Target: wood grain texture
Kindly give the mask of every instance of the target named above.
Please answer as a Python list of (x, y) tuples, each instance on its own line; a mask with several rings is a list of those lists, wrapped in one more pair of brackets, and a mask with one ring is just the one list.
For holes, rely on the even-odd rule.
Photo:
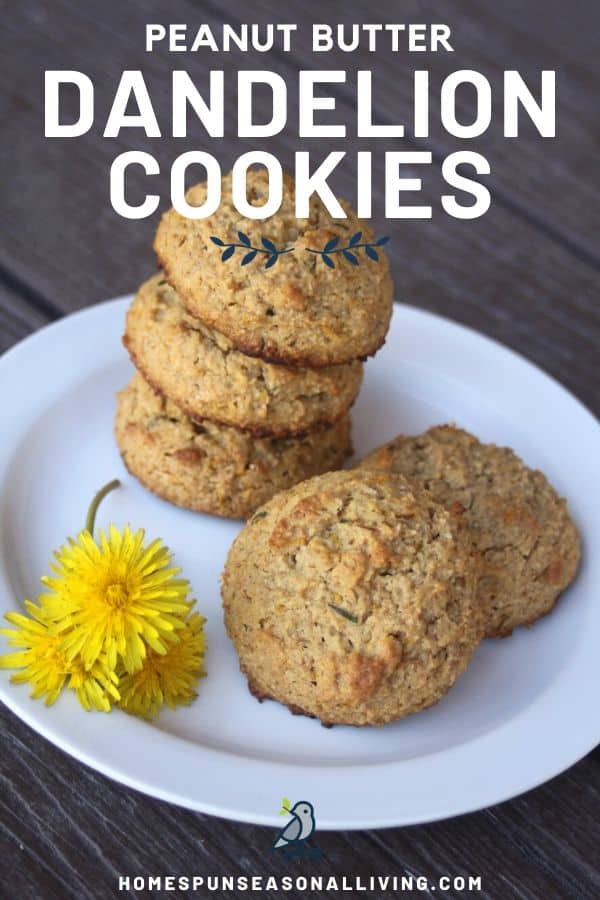
[(0, 354), (53, 319), (52, 316), (32, 303), (19, 291), (18, 286), (13, 283), (3, 283), (0, 277)]
[[(434, 207), (432, 222), (384, 222), (383, 186), (377, 165), (374, 192), (374, 225), (391, 234), (390, 251), (399, 299), (459, 320), (515, 348), (559, 379), (592, 408), (600, 412), (598, 365), (600, 322), (598, 308), (600, 193), (597, 160), (600, 139), (595, 98), (600, 62), (596, 47), (600, 11), (585, 0), (488, 3), (483, 0), (448, 0), (443, 9), (428, 0), (408, 0), (400, 5), (335, 0), (327, 5), (290, 0), (284, 8), (273, 0), (245, 4), (173, 0), (166, 8), (163, 0), (23, 0), (18, 4), (0, 3), (6, 41), (0, 60), (0, 114), (10, 125), (10, 139), (0, 142), (0, 194), (0, 346), (2, 350), (59, 315), (134, 289), (155, 265), (150, 245), (158, 216), (137, 223), (121, 219), (109, 208), (108, 169), (117, 152), (145, 148), (158, 157), (162, 169), (153, 186), (168, 207), (168, 168), (176, 154), (199, 146), (216, 154), (225, 169), (253, 143), (235, 139), (232, 113), (224, 141), (210, 141), (193, 124), (187, 139), (156, 141), (131, 131), (114, 140), (101, 139), (99, 129), (75, 141), (42, 139), (42, 70), (72, 68), (89, 73), (96, 86), (97, 123), (105, 120), (121, 69), (143, 69), (161, 125), (169, 130), (171, 69), (186, 67), (202, 88), (208, 70), (224, 65), (223, 56), (145, 54), (142, 31), (146, 21), (220, 24), (247, 21), (450, 22), (456, 53), (421, 57), (363, 51), (311, 59), (303, 25), (292, 54), (229, 54), (226, 68), (271, 68), (284, 76), (290, 87), (290, 130), (259, 145), (292, 166), (298, 103), (293, 89), (300, 67), (347, 68), (349, 83), (336, 89), (337, 113), (353, 134), (353, 72), (376, 65), (377, 120), (410, 124), (410, 83), (405, 73), (418, 65), (431, 69), (434, 123), (442, 77), (455, 68), (475, 68), (488, 76), (496, 91), (502, 70), (515, 67), (531, 78), (539, 68), (557, 68), (558, 140), (543, 141), (528, 127), (517, 143), (502, 139), (498, 106), (489, 132), (473, 144), (490, 159), (491, 212), (475, 223), (452, 221), (440, 211), (441, 159), (462, 145), (434, 126), (428, 141), (384, 141), (374, 150), (431, 148), (436, 162), (430, 169), (407, 172), (424, 181), (423, 200)], [(600, 895), (598, 863), (600, 771), (599, 750), (548, 784), (490, 810), (426, 826), (382, 831), (318, 834), (323, 861), (281, 860), (268, 854), (273, 829), (235, 824), (189, 812), (119, 786), (66, 756), (3, 709), (0, 766), (0, 894), (13, 898), (109, 898), (117, 895), (118, 875), (313, 873), (441, 875), (467, 873), (482, 875), (485, 898), (591, 898)], [(355, 192), (353, 155), (370, 144), (352, 138), (328, 142), (326, 150), (345, 149), (348, 157), (333, 181), (335, 189), (352, 200)], [(307, 141), (316, 161), (324, 155), (323, 141)], [(140, 197), (146, 181), (133, 177), (132, 196)], [(229, 85), (227, 103), (234, 110), (234, 87)], [(469, 115), (466, 94), (458, 115)]]
[[(570, 245), (573, 251), (600, 264), (600, 185), (597, 175), (597, 155), (600, 139), (598, 124), (589, 120), (590, 85), (600, 77), (600, 59), (594, 48), (594, 24), (590, 20), (590, 5), (582, 0), (566, 6), (556, 0), (543, 4), (543, 20), (536, 21), (530, 3), (528, 16), (516, 1), (495, 4), (466, 0), (449, 0), (440, 11), (439, 4), (417, 0), (401, 4), (401, 13), (388, 3), (376, 2), (363, 5), (351, 18), (345, 14), (346, 4), (341, 0), (304, 15), (306, 21), (334, 24), (339, 21), (366, 22), (447, 22), (452, 26), (453, 53), (410, 54), (392, 52), (389, 43), (382, 39), (375, 56), (364, 43), (353, 54), (325, 54), (328, 67), (348, 70), (348, 83), (340, 91), (340, 101), (354, 120), (355, 100), (353, 89), (357, 69), (374, 68), (378, 124), (405, 124), (406, 139), (389, 142), (389, 150), (413, 144), (432, 150), (438, 161), (457, 149), (476, 149), (488, 158), (492, 170), (490, 179), (496, 203), (506, 206), (516, 215), (533, 222), (551, 238)], [(492, 123), (484, 135), (473, 141), (462, 141), (446, 133), (440, 120), (440, 88), (444, 77), (458, 68), (478, 71), (488, 78), (492, 88)], [(510, 68), (519, 70), (535, 95), (539, 92), (539, 70), (556, 68), (556, 102), (557, 138), (543, 139), (525, 117), (518, 140), (503, 138), (503, 71)], [(413, 102), (411, 70), (418, 67), (430, 70), (431, 127), (430, 138), (416, 141), (412, 138)], [(473, 121), (474, 92), (466, 90), (457, 94), (457, 117), (460, 122)], [(302, 30), (295, 51), (307, 67), (315, 63), (310, 51), (310, 29)], [(285, 9), (290, 20), (298, 20), (306, 6), (301, 0), (290, 0)], [(260, 21), (272, 21), (277, 9), (276, 0), (268, 0), (261, 10)], [(595, 26), (600, 25), (600, 17), (595, 15)], [(587, 200), (581, 204), (582, 188)]]
[[(323, 860), (284, 860), (269, 853), (273, 829), (235, 824), (177, 808), (117, 785), (80, 764), (74, 764), (62, 751), (45, 743), (8, 712), (3, 709), (2, 800), (4, 876), (17, 896), (25, 898), (101, 898), (115, 896), (119, 875), (154, 874), (334, 874), (366, 877), (375, 874), (426, 876), (433, 883), (444, 873), (482, 875), (482, 897), (491, 898), (595, 898), (600, 890), (600, 878), (595, 861), (600, 823), (581, 811), (596, 808), (600, 799), (600, 767), (591, 759), (537, 789), (517, 799), (485, 811), (443, 822), (401, 829), (341, 833), (322, 832), (314, 839), (324, 853)], [(461, 894), (450, 891), (443, 896), (456, 897)], [(240, 896), (225, 892), (221, 896)]]

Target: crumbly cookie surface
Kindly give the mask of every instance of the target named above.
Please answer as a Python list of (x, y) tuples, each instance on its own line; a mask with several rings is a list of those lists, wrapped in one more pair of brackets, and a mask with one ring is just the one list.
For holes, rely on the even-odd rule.
[(238, 352), (227, 338), (188, 314), (176, 293), (160, 273), (142, 285), (128, 311), (124, 341), (137, 368), (142, 371), (146, 380), (193, 418), (210, 420), (251, 430), (255, 435), (293, 436), (335, 421), (352, 405), (360, 388), (363, 365), (357, 361), (346, 365), (310, 370), (271, 364)]
[(399, 476), (379, 472), (347, 470), (316, 477), (276, 496), (253, 516), (232, 545), (221, 581), (225, 622), (251, 689), (260, 698), (274, 698), (295, 711), (318, 717), (324, 723), (383, 724), (432, 705), (444, 695), (465, 668), (482, 635), (482, 620), (474, 603), (477, 563), (461, 523), (424, 491)]
[[(378, 247), (379, 262), (371, 261), (363, 251), (356, 251), (361, 264), (355, 266), (338, 253), (334, 256), (335, 268), (329, 268), (317, 254), (307, 252), (307, 248), (320, 250), (333, 238), (339, 238), (339, 247), (345, 246), (354, 233), (362, 232), (361, 242), (375, 240), (369, 225), (358, 219), (348, 204), (342, 203), (348, 218), (334, 221), (320, 200), (312, 195), (309, 219), (295, 218), (293, 179), (284, 177), (284, 200), (278, 212), (266, 220), (244, 219), (231, 203), (231, 175), (223, 177), (221, 206), (212, 216), (197, 220), (187, 219), (172, 209), (162, 217), (153, 246), (168, 279), (192, 314), (228, 337), (240, 351), (275, 362), (314, 367), (344, 363), (373, 354), (383, 344), (392, 312), (393, 286), (385, 251)], [(262, 247), (262, 237), (272, 241), (278, 249), (294, 246), (294, 250), (281, 256), (271, 268), (265, 268), (266, 257), (260, 254), (246, 266), (241, 266), (239, 254), (223, 264), (220, 249), (211, 242), (212, 235), (227, 243), (239, 242), (238, 231), (246, 233), (254, 247)], [(251, 205), (262, 206), (269, 192), (265, 170), (248, 171), (248, 198)], [(206, 196), (206, 184), (192, 186), (186, 196), (190, 205), (202, 205)]]
[(352, 452), (350, 417), (342, 416), (334, 425), (312, 432), (300, 439), (256, 438), (246, 431), (205, 421), (200, 424), (189, 419), (174, 404), (153, 390), (137, 372), (130, 383), (118, 396), (115, 430), (117, 442), (127, 469), (155, 494), (179, 506), (230, 518), (245, 518), (277, 492), (315, 474), (340, 466)]
[(528, 468), (511, 449), (482, 443), (466, 431), (447, 425), (433, 428), (422, 435), (414, 437), (401, 436), (375, 451), (359, 463), (359, 467), (399, 473), (420, 483), (442, 504), (464, 518), (482, 558), (482, 573), (478, 588), (478, 599), (485, 616), (487, 636), (505, 636), (521, 625), (530, 625), (553, 608), (560, 594), (574, 578), (580, 558), (580, 539), (564, 499), (560, 498), (542, 472)]

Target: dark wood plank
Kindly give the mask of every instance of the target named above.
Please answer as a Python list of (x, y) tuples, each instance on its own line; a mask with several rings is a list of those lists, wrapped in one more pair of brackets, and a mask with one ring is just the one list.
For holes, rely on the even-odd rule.
[[(379, 832), (320, 832), (316, 841), (324, 853), (323, 861), (283, 861), (269, 852), (274, 829), (230, 823), (165, 804), (118, 785), (70, 759), (4, 710), (2, 715), (2, 819), (6, 848), (2, 859), (11, 861), (5, 870), (16, 897), (106, 897), (115, 895), (119, 875), (160, 873), (179, 874), (336, 874), (340, 875), (405, 874), (424, 875), (434, 883), (444, 874), (480, 874), (485, 898), (521, 897), (536, 900), (543, 894), (553, 898), (593, 898), (600, 888), (595, 856), (600, 829), (593, 812), (600, 796), (600, 767), (589, 758), (551, 782), (510, 803), (447, 822)], [(444, 896), (461, 896), (460, 892), (451, 891)], [(239, 896), (224, 891), (221, 897)]]
[[(431, 99), (431, 138), (416, 143), (433, 151), (438, 161), (457, 149), (473, 149), (485, 154), (492, 168), (491, 182), (496, 203), (503, 203), (515, 213), (535, 222), (554, 238), (569, 243), (573, 250), (600, 263), (600, 181), (597, 164), (599, 136), (593, 103), (594, 87), (600, 75), (600, 58), (594, 45), (600, 22), (600, 8), (578, 0), (567, 7), (558, 0), (534, 0), (525, 7), (512, 3), (492, 4), (474, 0), (449, 0), (440, 11), (439, 5), (412, 0), (396, 9), (385, 1), (359, 5), (348, 15), (348, 4), (339, 2), (307, 11), (301, 0), (293, 0), (285, 6), (289, 20), (306, 22), (295, 44), (296, 56), (313, 69), (321, 59), (324, 68), (346, 69), (349, 85), (339, 89), (339, 97), (354, 119), (355, 96), (352, 90), (356, 69), (374, 69), (376, 121), (382, 124), (404, 123), (406, 137), (411, 139), (413, 118), (412, 69), (425, 68), (430, 71)], [(393, 53), (388, 42), (382, 41), (375, 55), (364, 42), (354, 53), (311, 54), (309, 22), (391, 23), (398, 22), (445, 22), (451, 26), (453, 53)], [(462, 141), (446, 133), (440, 119), (440, 86), (446, 75), (458, 69), (472, 69), (486, 75), (492, 87), (493, 113), (490, 130), (472, 141)], [(518, 140), (503, 137), (503, 71), (516, 68), (535, 91), (541, 69), (556, 69), (556, 139), (543, 139), (526, 119)], [(459, 121), (473, 121), (473, 94), (467, 91), (458, 94), (457, 113)], [(278, 9), (276, 0), (266, 0), (257, 16), (261, 22), (273, 21)], [(390, 149), (401, 149), (408, 140), (376, 141)]]
[(0, 277), (0, 353), (5, 351), (32, 332), (46, 324), (51, 320), (49, 316), (27, 300), (21, 293), (3, 283)]
[[(600, 798), (600, 765), (590, 759), (521, 798), (482, 812), (441, 823), (375, 832), (320, 832), (314, 840), (324, 853), (323, 860), (283, 860), (270, 852), (274, 829), (231, 823), (165, 804), (114, 783), (72, 760), (29, 730), (6, 710), (2, 710), (2, 748), (1, 761), (4, 880), (11, 885), (11, 895), (26, 898), (115, 897), (119, 875), (151, 874), (331, 874), (367, 877), (374, 874), (423, 875), (434, 883), (444, 874), (470, 874), (482, 876), (483, 898), (521, 897), (525, 900), (539, 900), (540, 896), (585, 900), (597, 896), (600, 886), (596, 855), (600, 826), (593, 812)], [(462, 893), (451, 890), (443, 896), (458, 897)], [(226, 891), (218, 896), (236, 897), (240, 894)], [(310, 891), (302, 896), (320, 896)]]

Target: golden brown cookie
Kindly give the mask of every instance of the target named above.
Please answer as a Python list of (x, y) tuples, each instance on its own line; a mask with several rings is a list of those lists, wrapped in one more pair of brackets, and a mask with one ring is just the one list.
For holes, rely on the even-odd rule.
[(472, 533), (475, 545), (482, 555), (482, 574), (478, 589), (478, 597), (486, 619), (486, 635), (498, 637), (508, 635), (519, 625), (529, 625), (552, 610), (560, 594), (574, 578), (580, 558), (580, 539), (564, 499), (560, 498), (541, 472), (527, 467), (511, 449), (481, 443), (470, 433), (445, 424), (416, 437), (399, 437), (375, 451), (359, 463), (359, 467), (398, 473), (417, 481), (429, 490), (437, 500), (455, 513), (463, 516)]
[(174, 291), (160, 273), (141, 286), (128, 312), (124, 341), (136, 366), (143, 374), (146, 380), (194, 419), (204, 418), (249, 430), (256, 435), (294, 436), (335, 421), (345, 414), (356, 398), (362, 379), (362, 364), (358, 362), (315, 370), (275, 365), (238, 353), (228, 339), (189, 315)]
[(345, 415), (332, 426), (312, 432), (300, 439), (254, 438), (250, 433), (204, 420), (200, 425), (187, 418), (177, 407), (153, 390), (137, 372), (130, 383), (118, 396), (115, 432), (118, 445), (127, 469), (155, 494), (179, 506), (231, 518), (245, 518), (277, 492), (310, 476), (341, 465), (352, 452), (350, 416)]
[(402, 477), (382, 472), (336, 471), (309, 480), (277, 495), (251, 518), (232, 545), (223, 575), (222, 590), (226, 626), (252, 690), (259, 698), (274, 698), (297, 712), (315, 716), (327, 724), (383, 724), (432, 705), (444, 695), (465, 668), (484, 631), (474, 600), (478, 564), (461, 522), (428, 494)]
[[(332, 254), (333, 268), (307, 249), (322, 250), (329, 241), (339, 240), (336, 250), (346, 247), (352, 236), (361, 231), (360, 244), (376, 240), (367, 222), (359, 221), (349, 205), (341, 201), (348, 218), (334, 221), (318, 197), (312, 195), (309, 219), (295, 218), (293, 179), (284, 177), (284, 199), (278, 213), (265, 220), (244, 219), (233, 206), (230, 175), (223, 177), (221, 205), (213, 215), (198, 220), (187, 219), (172, 209), (163, 216), (157, 231), (154, 246), (169, 283), (176, 289), (191, 314), (228, 337), (237, 348), (247, 354), (290, 365), (316, 367), (345, 363), (371, 355), (383, 344), (391, 316), (393, 287), (386, 254), (381, 247), (375, 249), (379, 261), (371, 260), (363, 247), (351, 251), (359, 264), (354, 265), (339, 252)], [(239, 232), (247, 236), (252, 247), (264, 250), (263, 237), (278, 249), (291, 249), (268, 268), (269, 257), (259, 251), (249, 264), (240, 265), (249, 251), (242, 246), (228, 262), (221, 261), (223, 249), (210, 241), (213, 236), (225, 243), (240, 243)], [(257, 207), (264, 204), (269, 189), (265, 170), (248, 171), (248, 201)], [(189, 205), (202, 205), (206, 196), (205, 183), (192, 187), (186, 195)]]

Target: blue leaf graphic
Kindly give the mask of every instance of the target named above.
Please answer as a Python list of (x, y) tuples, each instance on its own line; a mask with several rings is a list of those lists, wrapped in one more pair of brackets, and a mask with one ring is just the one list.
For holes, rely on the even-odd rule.
[(224, 242), (218, 237), (216, 236), (211, 236), (210, 239), (212, 242), (218, 246), (224, 246)]
[(335, 265), (332, 259), (324, 253), (322, 255), (322, 259), (325, 264), (331, 268), (335, 268)]
[(352, 253), (347, 250), (343, 250), (342, 252), (345, 259), (353, 265), (359, 265), (359, 261), (356, 255)]
[(390, 240), (390, 236), (385, 236), (383, 237), (378, 239), (376, 243), (377, 246), (381, 246), (385, 244)]
[(370, 246), (366, 246), (365, 248), (365, 252), (367, 256), (371, 259), (375, 261), (379, 261), (379, 257), (378, 254), (374, 248)]
[(274, 243), (270, 240), (266, 238), (262, 237), (261, 240), (262, 244), (266, 249), (272, 253), (276, 253), (277, 249)]
[(256, 256), (257, 254), (257, 250), (253, 250), (247, 253), (246, 253), (242, 260), (241, 265), (244, 266), (251, 262)]
[(231, 245), (225, 249), (221, 256), (221, 260), (224, 262), (228, 260), (233, 255), (235, 251), (235, 246)]
[(276, 262), (278, 258), (277, 254), (273, 254), (275, 255), (270, 256), (267, 261), (265, 265), (265, 269), (272, 267)]
[(355, 246), (359, 242), (362, 237), (362, 232), (359, 231), (353, 235), (349, 242), (349, 246), (351, 247)]
[(323, 249), (323, 253), (327, 253), (334, 249), (339, 243), (339, 237), (335, 237), (326, 243)]
[(238, 237), (241, 243), (245, 245), (246, 246), (250, 246), (250, 240), (247, 234), (243, 233), (245, 232), (238, 231)]

